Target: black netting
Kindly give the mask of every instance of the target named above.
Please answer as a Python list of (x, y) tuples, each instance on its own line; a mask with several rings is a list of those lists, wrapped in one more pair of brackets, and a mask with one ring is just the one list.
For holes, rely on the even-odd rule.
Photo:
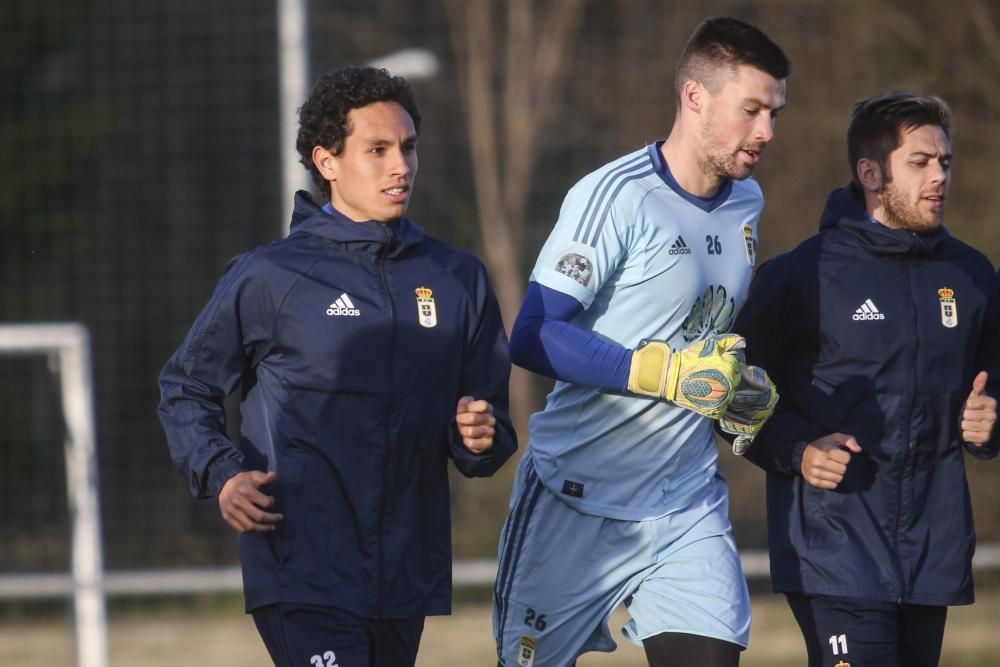
[[(96, 387), (102, 511), (107, 565), (112, 568), (235, 563), (235, 536), (223, 525), (213, 502), (194, 502), (171, 465), (156, 415), (158, 371), (182, 338), (232, 256), (280, 235), (292, 193), (281, 192), (276, 7), (273, 1), (117, 0), (6, 0), (0, 10), (0, 318), (7, 322), (80, 320), (91, 330)], [(590, 169), (667, 134), (673, 117), (672, 68), (690, 28), (707, 15), (729, 13), (757, 22), (783, 44), (794, 62), (788, 102), (758, 176), (767, 198), (761, 234), (761, 260), (812, 234), (826, 193), (847, 180), (842, 140), (851, 102), (889, 87), (941, 93), (955, 106), (956, 176), (948, 223), (957, 234), (993, 257), (1000, 257), (1000, 234), (991, 219), (1000, 195), (992, 184), (999, 102), (989, 83), (997, 72), (996, 47), (964, 12), (929, 4), (916, 13), (906, 1), (824, 3), (820, 0), (581, 3), (555, 79), (540, 83), (534, 63), (509, 72), (507, 3), (495, 2), (487, 34), (469, 36), (458, 20), (472, 4), (454, 0), (310, 2), (309, 59), (312, 74), (408, 48), (427, 49), (441, 64), (434, 77), (413, 81), (424, 119), (420, 173), (411, 214), (430, 233), (486, 256), (479, 220), (524, 220), (513, 239), (520, 254), (505, 261), (523, 284), (567, 188)], [(61, 568), (69, 561), (62, 434), (56, 386), (41, 361), (0, 357), (0, 498), (15, 515), (0, 531), (0, 569)], [(456, 482), (456, 550), (459, 556), (493, 556), (509, 493), (511, 466), (495, 481)], [(765, 546), (761, 474), (743, 461), (725, 461), (740, 545)], [(470, 44), (494, 49), (483, 79), (494, 95), (485, 122), (472, 126), (466, 70)], [(980, 532), (986, 541), (1000, 537), (994, 467), (971, 464)], [(531, 3), (535, 36), (520, 47), (535, 55), (550, 45), (548, 12), (564, 3)], [(527, 178), (519, 178), (518, 119), (539, 124), (530, 142)], [(492, 132), (498, 148), (494, 162), (475, 157), (471, 139)], [(487, 207), (483, 175), (493, 168), (500, 209)], [(519, 98), (506, 101), (509, 80), (529, 82)], [(534, 105), (549, 92), (547, 117)], [(978, 13), (996, 25), (995, 10)]]

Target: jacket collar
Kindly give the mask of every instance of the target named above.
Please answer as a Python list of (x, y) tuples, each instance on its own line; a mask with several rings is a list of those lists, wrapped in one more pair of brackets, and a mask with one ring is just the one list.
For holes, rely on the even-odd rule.
[(867, 213), (862, 200), (850, 185), (834, 190), (828, 197), (820, 222), (820, 232), (839, 228), (854, 237), (858, 243), (875, 254), (892, 255), (902, 255), (909, 254), (922, 256), (931, 254), (937, 247), (950, 236), (947, 230), (942, 226), (933, 232), (926, 234), (916, 234), (907, 230), (890, 228), (870, 218)]
[(372, 221), (354, 222), (334, 209), (328, 212), (318, 205), (306, 191), (296, 192), (290, 230), (291, 234), (306, 233), (320, 236), (341, 243), (363, 243), (389, 246), (389, 256), (395, 256), (407, 247), (420, 243), (424, 236), (423, 230), (415, 224), (404, 218), (387, 223)]

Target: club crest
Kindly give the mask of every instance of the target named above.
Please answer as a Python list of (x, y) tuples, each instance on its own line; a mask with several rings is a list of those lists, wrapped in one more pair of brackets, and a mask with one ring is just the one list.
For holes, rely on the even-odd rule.
[(536, 648), (535, 640), (530, 635), (523, 635), (520, 640), (519, 645), (517, 666), (521, 667), (532, 667), (534, 663)]
[(757, 239), (755, 238), (752, 226), (749, 224), (743, 224), (742, 229), (744, 248), (746, 253), (746, 257), (751, 267), (755, 266), (756, 258)]
[(420, 287), (415, 290), (418, 312), (418, 321), (420, 325), (426, 328), (432, 328), (437, 325), (436, 308), (432, 290), (425, 287)]
[(954, 328), (958, 325), (957, 302), (956, 302), (954, 290), (949, 288), (942, 288), (938, 290), (938, 295), (940, 303), (942, 325), (947, 328)]

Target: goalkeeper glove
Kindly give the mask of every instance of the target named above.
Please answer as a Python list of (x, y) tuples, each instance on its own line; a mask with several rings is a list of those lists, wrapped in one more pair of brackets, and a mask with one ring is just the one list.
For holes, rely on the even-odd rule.
[(734, 395), (734, 389), (740, 380), (743, 361), (744, 339), (738, 335), (728, 334), (706, 338), (685, 349), (672, 349), (662, 341), (643, 340), (633, 353), (627, 387), (633, 393), (667, 399), (677, 405), (714, 419), (721, 417)]
[(765, 371), (757, 366), (746, 366), (731, 402), (719, 421), (719, 427), (724, 432), (736, 436), (732, 443), (732, 450), (735, 455), (743, 455), (752, 444), (753, 440), (773, 413), (779, 398), (776, 388)]

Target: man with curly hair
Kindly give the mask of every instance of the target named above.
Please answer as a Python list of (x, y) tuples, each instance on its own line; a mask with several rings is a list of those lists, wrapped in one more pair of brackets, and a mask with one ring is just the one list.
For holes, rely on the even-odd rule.
[[(420, 116), (409, 84), (381, 69), (350, 67), (323, 75), (301, 109), (297, 149), (326, 200), (320, 205), (304, 192), (297, 192), (290, 236), (236, 257), (160, 378), (162, 399), (159, 410), (173, 459), (197, 498), (217, 497), (223, 518), (239, 535), (246, 605), (275, 664), (353, 667), (412, 667), (426, 616), (450, 613), (451, 573), (448, 457), (465, 476), (491, 476), (517, 448), (508, 412), (509, 354), (497, 303), (480, 260), (430, 237), (405, 217), (416, 174)], [(242, 419), (239, 443), (227, 438), (222, 399), (239, 389)]]

